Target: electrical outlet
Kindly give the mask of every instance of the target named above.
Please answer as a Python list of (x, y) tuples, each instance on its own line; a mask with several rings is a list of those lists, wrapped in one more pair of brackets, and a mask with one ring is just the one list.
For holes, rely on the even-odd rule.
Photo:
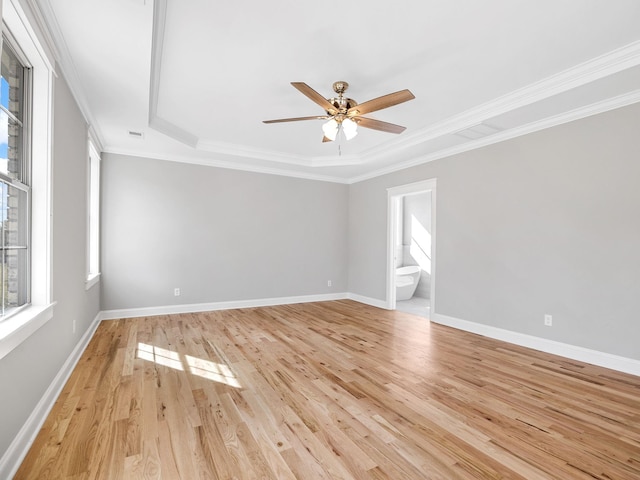
[(179, 296), (181, 295), (181, 291), (180, 288), (174, 288), (174, 296)]
[(546, 314), (544, 316), (544, 325), (547, 326), (552, 326), (552, 315)]
[(332, 286), (332, 281), (330, 280), (327, 281), (327, 286), (330, 287)]
[(75, 318), (72, 322), (72, 332), (75, 333), (76, 333), (76, 322)]

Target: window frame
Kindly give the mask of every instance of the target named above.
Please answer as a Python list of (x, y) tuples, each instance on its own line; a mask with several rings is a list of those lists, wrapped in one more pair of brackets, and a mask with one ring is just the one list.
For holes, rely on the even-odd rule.
[(88, 143), (87, 196), (87, 278), (85, 284), (86, 291), (100, 281), (101, 272), (100, 271), (100, 188), (101, 158), (96, 147), (96, 143), (89, 136)]
[[(21, 108), (22, 119), (18, 118), (8, 109), (0, 104), (0, 109), (11, 119), (20, 123), (21, 130), (19, 168), (19, 178), (13, 178), (0, 172), (0, 182), (7, 186), (25, 192), (25, 205), (21, 206), (23, 220), (27, 223), (21, 227), (26, 229), (23, 246), (4, 246), (4, 224), (0, 230), (2, 234), (1, 245), (2, 255), (7, 250), (26, 250), (25, 264), (21, 273), (22, 277), (19, 282), (23, 284), (19, 296), (23, 296), (24, 302), (14, 307), (5, 315), (4, 310), (4, 300), (0, 306), (0, 323), (28, 307), (31, 303), (31, 196), (31, 138), (32, 134), (31, 121), (32, 92), (31, 77), (31, 70), (28, 60), (7, 28), (3, 26), (0, 44), (0, 50), (5, 49), (5, 42), (22, 68)], [(1, 272), (3, 282), (5, 272)]]
[(11, 36), (26, 59), (26, 64), (31, 70), (31, 204), (30, 238), (31, 256), (30, 272), (31, 284), (31, 303), (17, 313), (0, 322), (0, 360), (7, 355), (53, 318), (55, 303), (52, 299), (51, 289), (52, 201), (52, 193), (53, 85), (55, 73), (55, 59), (49, 47), (40, 41), (43, 36), (33, 15), (28, 2), (17, 0), (5, 0), (0, 2), (2, 9), (2, 32)]

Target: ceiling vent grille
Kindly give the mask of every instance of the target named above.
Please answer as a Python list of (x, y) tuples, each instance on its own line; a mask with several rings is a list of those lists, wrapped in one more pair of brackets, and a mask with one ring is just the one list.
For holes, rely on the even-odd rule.
[(453, 134), (464, 138), (470, 140), (474, 140), (489, 136), (499, 132), (503, 130), (503, 129), (485, 123), (481, 123), (459, 131)]

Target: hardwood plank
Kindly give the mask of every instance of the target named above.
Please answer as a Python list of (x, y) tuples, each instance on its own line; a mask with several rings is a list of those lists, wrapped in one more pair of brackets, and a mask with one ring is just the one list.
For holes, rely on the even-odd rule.
[(443, 327), (405, 313), (385, 311), (347, 300), (339, 301), (102, 321), (14, 478), (19, 479), (274, 479), (412, 480), (417, 479), (575, 479), (628, 480), (640, 478), (640, 378)]

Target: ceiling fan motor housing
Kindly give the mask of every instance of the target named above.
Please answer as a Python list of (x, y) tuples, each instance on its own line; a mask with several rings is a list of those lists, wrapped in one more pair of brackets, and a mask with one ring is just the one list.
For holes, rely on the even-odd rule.
[[(339, 96), (327, 100), (338, 110), (337, 116), (341, 117), (337, 120), (342, 120), (342, 116), (346, 114), (347, 110), (357, 105), (357, 102), (354, 100), (343, 96), (343, 93), (348, 89), (349, 85), (346, 81), (337, 81), (333, 83), (333, 89)], [(327, 113), (331, 115), (328, 111)]]
[[(356, 101), (352, 99), (340, 96), (334, 98), (328, 99), (331, 104), (334, 105), (339, 112), (339, 114), (346, 114), (347, 110), (357, 105)], [(326, 112), (329, 114), (331, 112)]]

